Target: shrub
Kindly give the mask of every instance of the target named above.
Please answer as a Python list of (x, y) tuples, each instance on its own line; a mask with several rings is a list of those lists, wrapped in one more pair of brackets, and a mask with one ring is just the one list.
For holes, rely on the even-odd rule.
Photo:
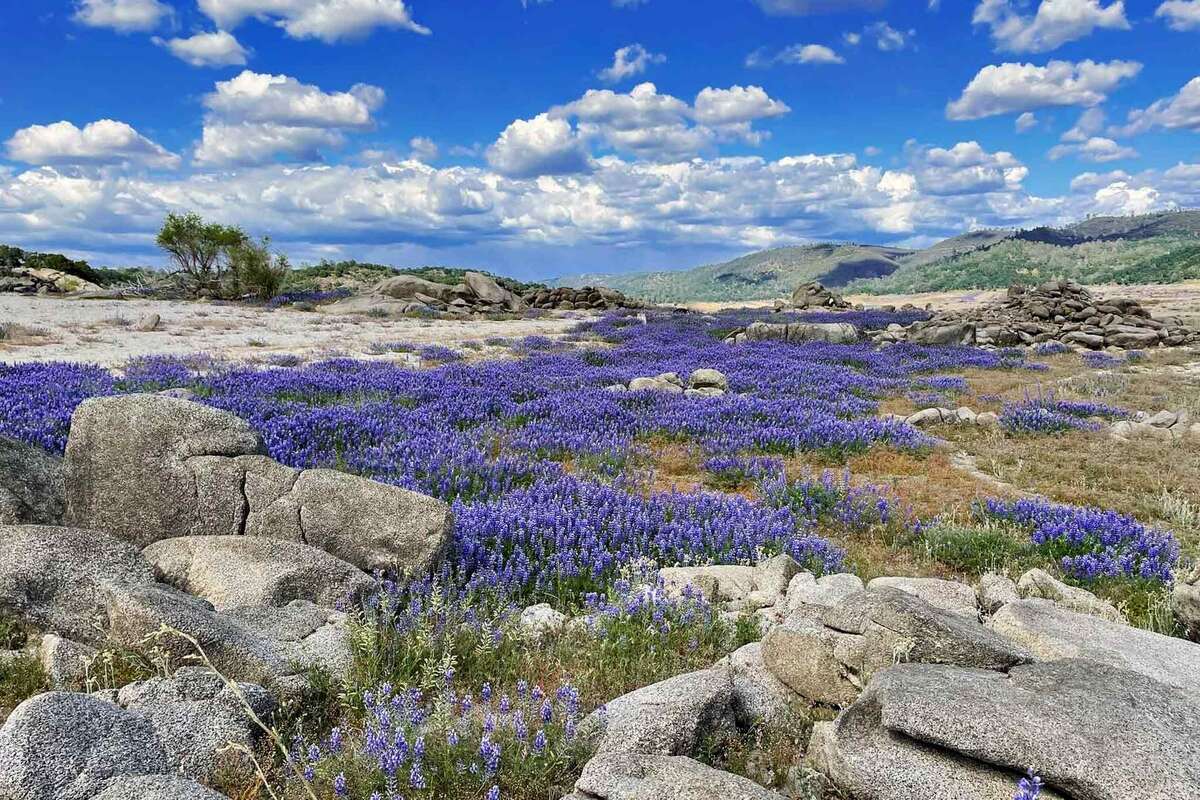
[(208, 292), (219, 296), (225, 292), (231, 258), (234, 253), (249, 244), (248, 237), (240, 228), (205, 222), (198, 214), (168, 214), (156, 238), (156, 242), (166, 253), (178, 270), (192, 280), (197, 294)]
[(277, 297), (291, 269), (285, 254), (271, 253), (269, 239), (264, 238), (259, 242), (245, 241), (231, 249), (229, 257), (230, 267), (235, 285), (238, 293), (247, 292), (264, 301), (269, 301)]

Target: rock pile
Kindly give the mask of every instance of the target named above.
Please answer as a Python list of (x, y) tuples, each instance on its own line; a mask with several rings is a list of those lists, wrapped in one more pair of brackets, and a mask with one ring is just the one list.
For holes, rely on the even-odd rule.
[[(254, 776), (249, 754), (263, 742), (251, 714), (265, 717), (280, 701), (297, 700), (308, 690), (306, 673), (314, 667), (338, 676), (350, 668), (349, 620), (341, 608), (375, 587), (368, 570), (428, 571), (439, 561), (450, 537), (450, 509), (441, 501), (358, 477), (324, 470), (293, 470), (262, 455), (262, 441), (245, 422), (231, 414), (170, 396), (132, 395), (90, 399), (74, 411), (64, 463), (37, 461), (16, 443), (0, 442), (0, 509), (8, 522), (60, 521), (70, 525), (0, 524), (0, 607), (30, 631), (29, 654), (41, 661), (55, 690), (21, 703), (0, 730), (0, 798), (79, 798), (139, 799), (223, 798), (201, 785)], [(181, 667), (169, 677), (131, 684), (114, 691), (83, 694), (85, 677), (103, 672), (92, 665), (105, 649), (145, 650), (153, 645), (173, 667), (196, 657), (196, 647), (235, 687), (207, 668)], [(38, 486), (10, 486), (8, 471), (29, 467)]]
[(792, 294), (791, 303), (794, 308), (799, 309), (825, 308), (830, 309), (848, 309), (853, 306), (837, 293), (823, 286), (820, 282), (814, 281), (799, 285)]
[(325, 313), (339, 314), (350, 313), (443, 313), (455, 316), (523, 311), (527, 306), (521, 297), (499, 285), (494, 279), (477, 272), (467, 272), (462, 283), (454, 285), (429, 281), (413, 275), (398, 275), (381, 281), (366, 294), (353, 296), (322, 307)]
[(656, 376), (634, 378), (628, 385), (616, 384), (606, 387), (611, 391), (658, 391), (676, 394), (683, 394), (689, 397), (712, 397), (724, 395), (729, 389), (728, 379), (724, 374), (714, 369), (701, 368), (693, 371), (686, 382), (675, 372), (663, 373)]
[(76, 292), (97, 291), (100, 287), (84, 279), (57, 270), (46, 268), (13, 267), (0, 270), (0, 293), (12, 293), (32, 295), (65, 294)]
[(1005, 347), (1055, 341), (1082, 348), (1144, 349), (1161, 346), (1173, 347), (1200, 342), (1200, 333), (1186, 327), (1176, 318), (1156, 320), (1136, 300), (1129, 298), (1099, 298), (1074, 281), (1050, 281), (1034, 287), (1012, 285), (1002, 302), (968, 310), (936, 313), (930, 320), (915, 323), (906, 329), (890, 328), (874, 337), (877, 344), (904, 341), (926, 345), (956, 344)]
[(988, 574), (974, 587), (941, 579), (877, 578), (865, 586), (853, 575), (812, 576), (783, 556), (758, 565), (666, 569), (658, 577), (667, 591), (698, 590), (725, 611), (755, 609), (769, 631), (761, 644), (749, 644), (707, 670), (677, 676), (618, 698), (580, 725), (598, 749), (568, 800), (642, 800), (649, 797), (780, 799), (780, 795), (692, 760), (716, 734), (746, 732), (755, 722), (816, 705), (841, 708), (834, 720), (815, 724), (803, 765), (789, 771), (782, 797), (849, 797), (891, 800), (1012, 799), (1017, 777), (1033, 766), (1046, 782), (1042, 797), (1103, 800), (1200, 796), (1200, 679), (1192, 666), (1200, 650), (1196, 644), (1127, 626), (1114, 608), (1085, 591), (1066, 586), (1038, 569), (1016, 580)]
[(580, 288), (558, 287), (551, 289), (541, 289), (527, 293), (523, 297), (525, 303), (532, 308), (566, 310), (611, 310), (625, 308), (639, 309), (648, 307), (645, 303), (629, 298), (619, 291), (603, 287), (586, 287)]

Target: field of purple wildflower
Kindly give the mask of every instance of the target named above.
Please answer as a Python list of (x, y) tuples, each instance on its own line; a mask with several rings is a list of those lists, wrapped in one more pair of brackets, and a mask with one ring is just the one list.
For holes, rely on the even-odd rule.
[[(834, 464), (879, 447), (922, 456), (936, 444), (930, 435), (878, 413), (881, 400), (968, 393), (964, 370), (1040, 371), (1023, 350), (941, 347), (722, 342), (725, 332), (763, 317), (759, 311), (717, 314), (613, 314), (580, 323), (565, 344), (534, 338), (505, 342), (514, 357), (481, 362), (444, 347), (422, 348), (423, 370), (387, 362), (337, 359), (305, 364), (279, 357), (269, 366), (247, 366), (206, 356), (139, 358), (118, 372), (72, 363), (0, 365), (0, 433), (62, 452), (73, 409), (88, 396), (187, 388), (200, 401), (244, 417), (262, 434), (270, 456), (296, 468), (331, 467), (443, 498), (455, 513), (454, 548), (439, 576), (410, 583), (390, 575), (360, 613), (354, 675), (345, 677), (353, 734), (323, 724), (301, 731), (290, 762), (327, 796), (499, 797), (531, 797), (572, 778), (576, 716), (631, 688), (709, 663), (753, 635), (717, 617), (698, 597), (672, 603), (638, 581), (659, 566), (739, 563), (785, 552), (817, 574), (843, 569), (845, 540), (886, 529), (890, 541), (917, 543), (935, 521), (919, 521), (890, 487), (869, 485), (842, 470), (797, 475), (784, 468), (798, 457)], [(1036, 501), (983, 500), (974, 507), (979, 520), (1006, 526), (1062, 575), (1079, 583), (1117, 579), (1157, 585), (1170, 581), (1180, 547), (1170, 534), (1114, 512)], [(573, 612), (587, 621), (549, 669), (545, 652), (534, 661), (511, 631), (515, 609), (539, 601)], [(1119, 417), (1121, 409), (1038, 396), (1004, 410), (1009, 434), (1079, 429), (1089, 416)], [(679, 443), (694, 451), (708, 490), (654, 492), (652, 442)], [(612, 390), (635, 377), (718, 369), (729, 379), (730, 392), (714, 397)], [(911, 321), (911, 316), (870, 312), (835, 316), (872, 327)], [(380, 353), (407, 351), (407, 345), (380, 345)]]

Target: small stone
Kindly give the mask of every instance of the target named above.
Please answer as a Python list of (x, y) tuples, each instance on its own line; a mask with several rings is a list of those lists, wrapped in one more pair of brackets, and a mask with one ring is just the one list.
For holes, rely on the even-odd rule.
[(136, 323), (133, 328), (136, 332), (151, 332), (157, 329), (161, 320), (160, 315), (156, 313), (149, 313), (141, 317)]

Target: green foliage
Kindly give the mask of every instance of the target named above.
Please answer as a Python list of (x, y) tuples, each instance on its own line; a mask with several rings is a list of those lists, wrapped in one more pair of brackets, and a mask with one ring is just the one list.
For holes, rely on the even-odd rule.
[(17, 656), (0, 660), (0, 710), (9, 711), (28, 698), (49, 690), (47, 678), (39, 662), (31, 656), (23, 654)]
[(908, 293), (970, 289), (1000, 288), (1013, 283), (1031, 284), (1053, 279), (1071, 279), (1086, 283), (1167, 283), (1200, 278), (1200, 244), (1194, 236), (1169, 235), (1138, 239), (1121, 239), (1088, 241), (1068, 246), (1012, 238), (965, 253), (954, 255), (929, 263), (912, 261), (885, 278), (852, 282), (846, 290), (877, 293)]
[(175, 267), (194, 281), (196, 294), (208, 293), (220, 296), (228, 289), (227, 280), (233, 256), (249, 244), (248, 236), (238, 227), (205, 222), (197, 213), (180, 215), (172, 213), (167, 216), (156, 238), (156, 243), (164, 250)]
[(978, 576), (988, 572), (1020, 572), (1046, 563), (1046, 556), (1037, 552), (1026, 533), (1015, 531), (1009, 526), (993, 523), (961, 525), (943, 521), (924, 530), (914, 546), (920, 553), (946, 565), (958, 573), (969, 576)]
[(149, 274), (149, 270), (136, 267), (116, 269), (92, 267), (84, 260), (73, 260), (61, 254), (27, 251), (17, 247), (0, 245), (0, 275), (14, 268), (45, 269), (52, 269), (101, 286), (109, 286), (142, 281)]
[(262, 300), (268, 300), (279, 294), (291, 269), (286, 256), (282, 254), (271, 252), (269, 239), (265, 237), (259, 242), (247, 241), (231, 249), (229, 257), (230, 271), (238, 293), (247, 292)]

